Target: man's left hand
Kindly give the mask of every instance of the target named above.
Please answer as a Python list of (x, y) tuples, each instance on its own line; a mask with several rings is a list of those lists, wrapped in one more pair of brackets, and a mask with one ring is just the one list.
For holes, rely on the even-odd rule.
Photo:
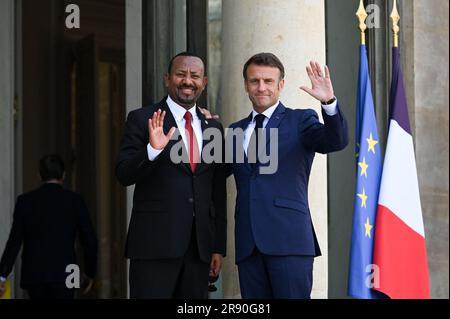
[(316, 62), (311, 61), (309, 66), (306, 67), (307, 74), (311, 81), (312, 89), (305, 86), (299, 87), (303, 90), (319, 101), (324, 102), (331, 101), (334, 97), (334, 92), (330, 77), (329, 70), (327, 66), (324, 67), (324, 73), (319, 64)]
[(209, 275), (215, 277), (220, 273), (222, 267), (223, 261), (223, 256), (220, 254), (212, 254), (212, 256), (210, 266), (210, 271)]

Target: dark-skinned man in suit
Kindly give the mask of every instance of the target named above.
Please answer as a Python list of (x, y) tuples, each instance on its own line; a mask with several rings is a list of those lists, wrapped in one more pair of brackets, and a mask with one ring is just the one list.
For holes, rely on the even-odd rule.
[[(154, 298), (201, 299), (207, 297), (208, 282), (209, 276), (217, 276), (221, 270), (226, 244), (226, 173), (222, 161), (207, 163), (203, 160), (202, 151), (210, 141), (203, 140), (203, 132), (210, 128), (223, 132), (222, 126), (214, 120), (206, 120), (197, 107), (196, 103), (207, 84), (204, 61), (194, 54), (185, 52), (176, 56), (170, 61), (168, 72), (164, 79), (168, 94), (161, 102), (131, 112), (128, 117), (116, 165), (116, 175), (123, 186), (135, 185), (132, 213), (126, 247), (126, 257), (130, 259), (130, 271), (129, 278), (131, 298)], [(179, 148), (185, 156), (183, 161), (176, 162), (172, 149)], [(223, 137), (218, 144), (223, 146)]]

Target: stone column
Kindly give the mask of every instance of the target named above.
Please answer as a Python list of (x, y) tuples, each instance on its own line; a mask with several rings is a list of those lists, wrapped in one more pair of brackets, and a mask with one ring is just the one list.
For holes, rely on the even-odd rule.
[(403, 60), (404, 77), (415, 148), (419, 185), (427, 248), (431, 294), (431, 298), (449, 298), (449, 164), (449, 74), (448, 67), (449, 45), (448, 39), (449, 33), (449, 22), (448, 18), (449, 2), (444, 0), (432, 1), (416, 0), (403, 2), (400, 24), (402, 40), (400, 47)]
[[(126, 111), (127, 115), (131, 111), (143, 106), (142, 97), (142, 16), (142, 0), (126, 0)], [(132, 203), (132, 198), (134, 190), (134, 186), (127, 188), (127, 225), (128, 225), (131, 217)], [(129, 287), (127, 290), (127, 294), (129, 297)], [(128, 283), (128, 270), (127, 272), (127, 285)]]
[(14, 57), (14, 48), (15, 44), (14, 37), (14, 0), (0, 1), (0, 135), (1, 139), (0, 144), (0, 154), (2, 154), (2, 159), (0, 162), (0, 254), (3, 253), (12, 223), (12, 214), (14, 206), (14, 173), (15, 169), (14, 162), (14, 69), (15, 62)]
[[(304, 92), (299, 90), (300, 85), (311, 85), (304, 68), (312, 58), (321, 64), (325, 64), (325, 10), (323, 1), (295, 0), (268, 0), (261, 2), (250, 0), (227, 0), (223, 2), (222, 84), (221, 94), (222, 98), (221, 113), (222, 121), (227, 125), (248, 115), (251, 111), (251, 104), (245, 93), (242, 72), (243, 65), (253, 54), (265, 51), (274, 53), (280, 58), (286, 69), (286, 85), (281, 97), (283, 103), (292, 108), (314, 108), (320, 113), (320, 104)], [(314, 162), (309, 187), (309, 201), (313, 220), (323, 256), (316, 259), (314, 265), (314, 275), (313, 298), (327, 298), (327, 245), (327, 156), (317, 155)], [(239, 291), (236, 266), (234, 264), (234, 208), (235, 195), (234, 180), (230, 177), (228, 188), (228, 222), (228, 256), (225, 260), (225, 267), (223, 273), (224, 298), (239, 297)]]

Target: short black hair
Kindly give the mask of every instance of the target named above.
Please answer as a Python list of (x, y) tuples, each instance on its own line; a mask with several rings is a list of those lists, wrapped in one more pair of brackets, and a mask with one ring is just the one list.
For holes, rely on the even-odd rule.
[(264, 53), (260, 53), (256, 54), (249, 59), (245, 64), (243, 70), (243, 76), (246, 81), (247, 79), (247, 71), (248, 67), (252, 64), (262, 66), (267, 66), (277, 68), (280, 70), (280, 80), (285, 78), (285, 72), (284, 67), (282, 63), (279, 59), (278, 57), (271, 53), (267, 53), (263, 52)]
[(204, 61), (202, 57), (194, 53), (186, 51), (185, 51), (176, 55), (170, 60), (168, 68), (168, 74), (171, 74), (172, 69), (174, 60), (178, 57), (182, 56), (189, 57), (194, 57), (198, 58), (202, 61), (204, 70), (204, 74), (206, 77), (206, 66)]
[(43, 182), (48, 181), (54, 179), (62, 180), (65, 170), (64, 167), (64, 163), (62, 158), (59, 155), (53, 154), (51, 155), (46, 155), (41, 158), (39, 167), (40, 175)]

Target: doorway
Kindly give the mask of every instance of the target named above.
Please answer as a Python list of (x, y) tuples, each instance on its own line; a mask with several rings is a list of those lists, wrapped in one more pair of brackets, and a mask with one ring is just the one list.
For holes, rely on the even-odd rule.
[(70, 67), (70, 80), (71, 148), (72, 152), (71, 169), (71, 188), (83, 194), (91, 213), (91, 218), (97, 232), (99, 249), (98, 264), (98, 279), (92, 293), (93, 297), (106, 298), (125, 298), (126, 284), (124, 253), (125, 233), (126, 229), (125, 192), (115, 179), (115, 158), (118, 153), (119, 142), (121, 137), (125, 111), (124, 54), (122, 50), (106, 49), (99, 50), (94, 33), (72, 45), (72, 53)]
[[(39, 158), (44, 154), (57, 153), (63, 156), (66, 164), (66, 187), (81, 194), (87, 203), (98, 240), (98, 272), (92, 293), (82, 298), (126, 298), (127, 288), (126, 265), (124, 249), (127, 226), (126, 205), (126, 190), (116, 182), (114, 169), (125, 116), (125, 0), (85, 0), (61, 1), (45, 0), (39, 1), (21, 0), (23, 52), (22, 66), (23, 70), (23, 159), (22, 172), (23, 192), (36, 188), (39, 184), (37, 165)], [(78, 4), (81, 15), (81, 29), (67, 29), (65, 25), (65, 7), (69, 4)], [(77, 257), (82, 258), (81, 250)]]

